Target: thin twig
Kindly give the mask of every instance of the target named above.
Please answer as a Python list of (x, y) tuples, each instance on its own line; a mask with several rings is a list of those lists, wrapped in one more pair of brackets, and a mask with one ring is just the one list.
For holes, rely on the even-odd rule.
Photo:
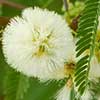
[(64, 7), (67, 12), (68, 10), (68, 4), (67, 0), (63, 0)]
[(13, 1), (4, 0), (0, 0), (0, 4), (1, 4), (15, 8), (19, 9), (23, 9), (27, 7), (25, 6), (17, 3), (11, 2)]

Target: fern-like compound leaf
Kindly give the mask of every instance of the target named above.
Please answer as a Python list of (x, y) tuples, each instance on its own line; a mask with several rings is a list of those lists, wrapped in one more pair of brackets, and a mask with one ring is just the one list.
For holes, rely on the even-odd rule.
[(88, 77), (90, 66), (91, 59), (94, 53), (95, 45), (95, 40), (98, 23), (98, 19), (100, 6), (100, 0), (86, 0), (85, 5), (85, 7), (83, 11), (79, 20), (78, 29), (77, 31), (78, 35), (77, 33), (78, 40), (76, 44), (76, 50), (77, 52), (76, 57), (79, 59), (76, 65), (75, 76), (75, 85), (77, 88), (79, 94), (81, 95), (83, 94), (85, 89), (88, 84), (89, 80), (88, 82)]

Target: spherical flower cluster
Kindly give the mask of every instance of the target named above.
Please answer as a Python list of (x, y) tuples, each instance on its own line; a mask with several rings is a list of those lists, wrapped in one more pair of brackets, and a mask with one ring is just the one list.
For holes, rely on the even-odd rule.
[(96, 56), (94, 56), (91, 61), (90, 71), (89, 74), (89, 78), (91, 79), (94, 78), (92, 79), (96, 78), (99, 78), (100, 76), (100, 62), (99, 64), (98, 60)]
[(72, 58), (74, 54), (74, 47), (73, 38), (70, 29), (67, 24), (60, 15), (59, 15), (54, 12), (49, 11), (45, 9), (44, 10), (39, 8), (26, 8), (22, 13), (22, 17), (18, 17), (18, 16), (12, 19), (5, 29), (4, 31), (3, 38), (3, 42), (2, 40), (3, 46), (3, 51), (7, 61), (11, 66), (13, 68), (23, 73), (28, 76), (32, 76), (37, 77), (41, 79), (58, 79), (63, 78), (65, 77), (64, 68), (64, 63), (70, 61)]

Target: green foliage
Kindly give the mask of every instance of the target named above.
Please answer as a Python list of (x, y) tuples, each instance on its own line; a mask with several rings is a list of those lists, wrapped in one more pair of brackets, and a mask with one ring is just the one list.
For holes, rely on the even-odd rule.
[(1, 48), (1, 43), (0, 45), (0, 96), (4, 95), (3, 94), (3, 86), (4, 88), (3, 84), (3, 80), (6, 72), (6, 68), (4, 68), (8, 66), (7, 65), (3, 59), (4, 59), (3, 54)]
[[(61, 13), (62, 3), (63, 3), (62, 0), (8, 0), (19, 4), (21, 4), (27, 7), (34, 7), (35, 6), (43, 8), (48, 8), (49, 10), (53, 10), (59, 13)], [(2, 11), (2, 15), (5, 16), (11, 17), (15, 16), (19, 14), (20, 16), (21, 10), (14, 8), (4, 5), (3, 4)]]
[(5, 95), (5, 100), (22, 100), (24, 96), (24, 95), (27, 91), (29, 87), (29, 78), (27, 78), (27, 77), (23, 75), (18, 73), (11, 69), (8, 69), (4, 80), (5, 80), (4, 83), (4, 88), (5, 88), (4, 92), (6, 96)]
[(74, 3), (78, 0), (69, 0), (74, 4), (76, 4)]
[(4, 90), (5, 100), (54, 100), (55, 94), (59, 88), (60, 89), (65, 83), (65, 81), (63, 80), (56, 82), (58, 81), (44, 82), (42, 83), (38, 80), (34, 78), (29, 78), (17, 72), (16, 72), (12, 69), (10, 69), (8, 68), (5, 79), (3, 80), (5, 80), (4, 83)]
[(92, 80), (90, 84), (90, 89), (92, 96), (94, 99), (92, 100), (98, 100), (98, 98), (100, 94), (100, 78), (98, 79), (96, 80), (98, 81), (94, 81)]
[(28, 92), (23, 99), (24, 100), (55, 100), (55, 97), (57, 92), (61, 87), (62, 89), (62, 87), (65, 83), (65, 81), (64, 80), (58, 81), (54, 81), (48, 82), (50, 81), (46, 82), (42, 82), (44, 83), (39, 82), (39, 80), (35, 79), (31, 79), (29, 91), (28, 89)]
[(85, 5), (84, 6), (84, 2), (76, 1), (74, 4), (70, 3), (69, 4), (69, 9), (68, 14), (71, 18), (75, 18), (76, 16), (80, 16), (79, 15), (82, 11), (83, 10)]
[(98, 23), (98, 19), (100, 6), (100, 0), (86, 0), (85, 5), (85, 7), (83, 11), (79, 20), (78, 28), (77, 32), (78, 32), (77, 38), (78, 36), (78, 40), (76, 44), (77, 48), (76, 49), (77, 53), (76, 56), (80, 58), (79, 59), (76, 65), (75, 80), (75, 86), (78, 87), (78, 90), (81, 95), (82, 95), (85, 89), (88, 84), (89, 80), (88, 82), (88, 77), (90, 66), (90, 62), (92, 57), (94, 53), (95, 45), (95, 40), (97, 28)]
[(83, 0), (70, 0), (70, 3), (71, 1), (74, 5), (76, 3), (74, 2), (81, 1), (85, 1)]

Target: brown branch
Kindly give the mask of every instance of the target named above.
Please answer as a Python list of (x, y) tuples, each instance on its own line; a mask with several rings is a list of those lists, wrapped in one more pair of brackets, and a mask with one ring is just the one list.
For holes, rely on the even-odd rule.
[(70, 26), (75, 32), (77, 30), (78, 26), (78, 21), (80, 17), (80, 15), (79, 15), (73, 19), (70, 25)]
[(4, 100), (4, 96), (0, 96), (0, 100)]
[(4, 0), (0, 0), (0, 4), (1, 4), (15, 8), (19, 9), (23, 9), (27, 7), (25, 6), (17, 3), (11, 2), (13, 1)]
[(10, 18), (6, 17), (4, 17), (0, 16), (0, 26), (4, 26), (8, 23)]

